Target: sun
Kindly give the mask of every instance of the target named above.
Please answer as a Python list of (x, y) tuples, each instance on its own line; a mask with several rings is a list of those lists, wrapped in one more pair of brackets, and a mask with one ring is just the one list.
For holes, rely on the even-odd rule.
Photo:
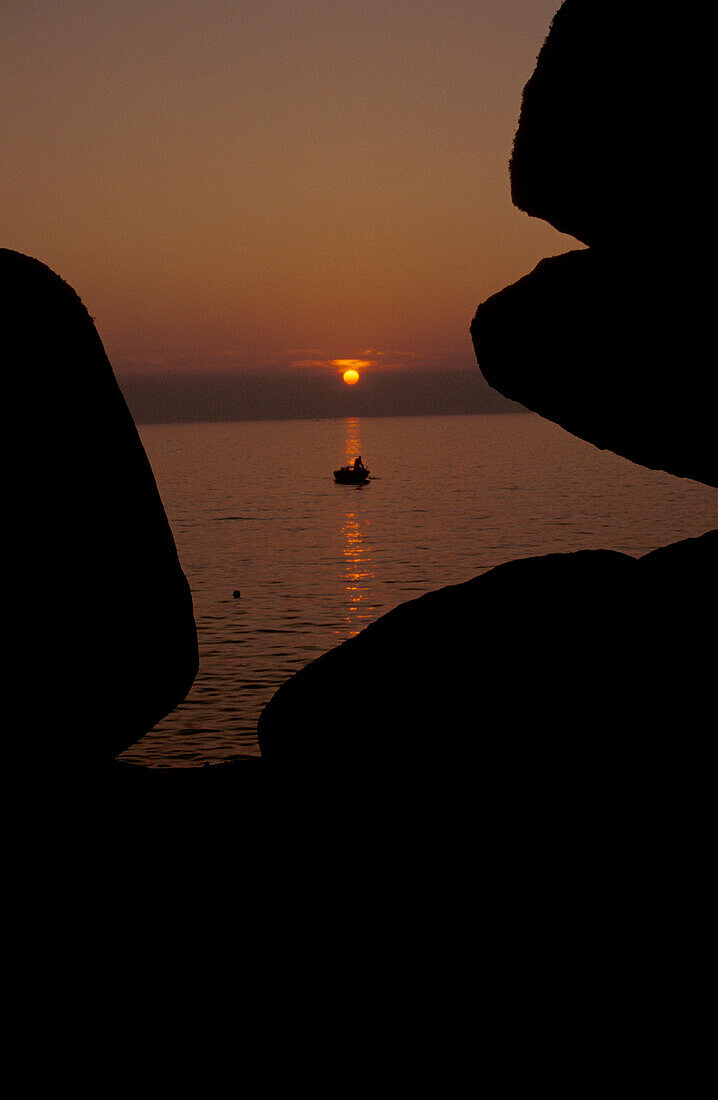
[(343, 381), (348, 385), (352, 385), (356, 384), (360, 380), (360, 376), (357, 370), (353, 369), (347, 369), (343, 374)]

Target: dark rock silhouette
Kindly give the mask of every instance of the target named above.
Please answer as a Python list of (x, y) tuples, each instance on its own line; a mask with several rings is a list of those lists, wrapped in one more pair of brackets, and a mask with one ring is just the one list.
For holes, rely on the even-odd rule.
[[(680, 69), (681, 45), (687, 25), (683, 19), (651, 20), (644, 5), (627, 4), (619, 12), (593, 0), (568, 0), (558, 12), (525, 91), (510, 169), (512, 197), (518, 207), (591, 245), (590, 250), (545, 260), (529, 275), (480, 305), (471, 329), (480, 369), (492, 387), (581, 437), (642, 464), (718, 485), (718, 472), (713, 411), (718, 397), (716, 374), (706, 355), (712, 311), (705, 262), (713, 231), (686, 232), (694, 204), (692, 164), (700, 145), (701, 128), (709, 125), (713, 96), (694, 40), (689, 53), (696, 68), (689, 82)], [(668, 129), (668, 118), (681, 120)]]
[[(704, 636), (694, 628), (701, 617), (715, 615), (715, 595), (707, 599), (718, 550), (718, 531), (636, 558), (608, 551), (583, 551), (508, 562), (464, 584), (450, 586), (399, 606), (357, 635), (304, 668), (279, 689), (260, 717), (258, 731), (263, 760), (279, 773), (314, 770), (355, 778), (381, 767), (388, 776), (443, 775), (479, 790), (492, 782), (554, 785), (570, 773), (593, 788), (620, 757), (622, 768), (647, 767), (645, 756), (649, 743), (657, 761), (678, 729), (695, 721), (707, 704), (712, 687)], [(703, 673), (687, 692), (680, 672), (703, 667)]]
[[(634, 568), (634, 562), (625, 556), (601, 552), (509, 562), (481, 576), (404, 603), (295, 675), (276, 694), (261, 714), (258, 729), (261, 752), (268, 764), (299, 769), (309, 764), (348, 772), (359, 768), (370, 757), (386, 768), (433, 769), (445, 764), (461, 773), (467, 764), (490, 763), (488, 757), (504, 740), (504, 732), (494, 728), (501, 708), (506, 708), (506, 723), (517, 724), (512, 680), (519, 667), (531, 678), (523, 687), (534, 708), (537, 685), (548, 706), (556, 705), (555, 693), (542, 683), (547, 650), (564, 676), (563, 662), (556, 647), (562, 634), (571, 637), (586, 609), (583, 598), (575, 599), (577, 587), (599, 595), (595, 611), (602, 613), (606, 607), (604, 590)], [(490, 715), (491, 733), (485, 728)]]
[(682, 237), (684, 247), (693, 245), (686, 232), (699, 183), (693, 168), (712, 124), (713, 101), (711, 44), (702, 42), (694, 11), (672, 12), (670, 19), (658, 17), (647, 5), (632, 0), (619, 6), (605, 4), (602, 0), (566, 0), (555, 16), (524, 93), (510, 167), (512, 200), (517, 207), (590, 245), (642, 246), (652, 243), (665, 250)]
[(26, 749), (39, 767), (97, 768), (137, 740), (184, 698), (196, 675), (198, 656), (191, 595), (147, 458), (91, 317), (72, 288), (39, 261), (8, 250), (0, 250), (0, 292), (7, 406), (21, 423), (21, 448), (13, 467), (11, 508), (13, 609), (25, 671), (32, 685), (29, 701), (35, 732)]
[(705, 353), (706, 325), (710, 316), (706, 289), (696, 286), (689, 273), (684, 275), (684, 286), (667, 300), (662, 283), (666, 272), (647, 255), (627, 256), (591, 247), (542, 261), (533, 272), (481, 304), (471, 327), (477, 359), (486, 380), (499, 391), (589, 442), (649, 467), (718, 486), (718, 451), (715, 440), (715, 409), (718, 402), (718, 377)]

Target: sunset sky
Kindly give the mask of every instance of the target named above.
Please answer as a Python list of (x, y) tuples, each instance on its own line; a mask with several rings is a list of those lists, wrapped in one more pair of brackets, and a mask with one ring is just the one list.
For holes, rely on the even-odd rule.
[(573, 248), (575, 241), (511, 208), (507, 168), (522, 92), (560, 0), (86, 0), (3, 0), (0, 10), (0, 77), (3, 104), (0, 244), (42, 259), (78, 291), (94, 319), (119, 379), (145, 374), (325, 369), (340, 377), (346, 359), (367, 362), (370, 372), (469, 367), (474, 363), (468, 328), (478, 302), (531, 269), (541, 257)]

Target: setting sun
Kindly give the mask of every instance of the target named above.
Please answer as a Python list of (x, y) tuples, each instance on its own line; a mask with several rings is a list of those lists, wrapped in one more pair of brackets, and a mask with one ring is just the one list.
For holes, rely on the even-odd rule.
[(348, 385), (352, 385), (356, 384), (359, 380), (360, 376), (357, 370), (353, 369), (347, 369), (343, 374), (343, 381)]

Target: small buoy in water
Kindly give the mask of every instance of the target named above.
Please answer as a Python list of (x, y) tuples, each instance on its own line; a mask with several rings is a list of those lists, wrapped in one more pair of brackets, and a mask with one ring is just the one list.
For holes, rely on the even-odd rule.
[(240, 598), (241, 594), (240, 590), (234, 590), (233, 594), (233, 598), (236, 598), (234, 599)]

